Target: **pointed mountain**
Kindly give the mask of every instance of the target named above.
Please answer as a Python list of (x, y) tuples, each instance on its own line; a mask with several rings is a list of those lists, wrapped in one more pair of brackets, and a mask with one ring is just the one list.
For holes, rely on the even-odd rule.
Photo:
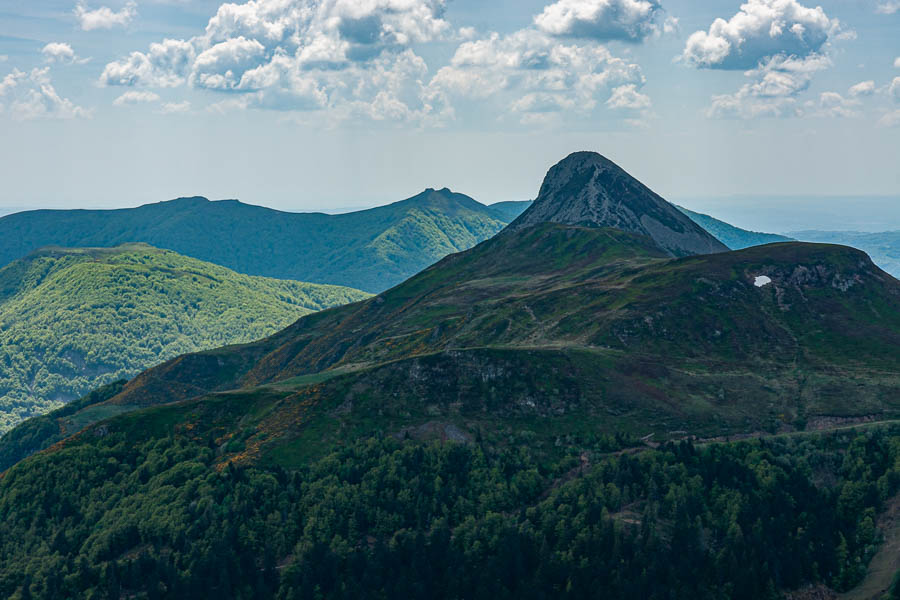
[(517, 230), (540, 223), (549, 222), (588, 227), (610, 227), (650, 237), (661, 250), (674, 257), (724, 252), (729, 249), (692, 220), (610, 160), (595, 152), (577, 152), (570, 155), (551, 168), (544, 180), (537, 198), (527, 210), (508, 226), (507, 230)]

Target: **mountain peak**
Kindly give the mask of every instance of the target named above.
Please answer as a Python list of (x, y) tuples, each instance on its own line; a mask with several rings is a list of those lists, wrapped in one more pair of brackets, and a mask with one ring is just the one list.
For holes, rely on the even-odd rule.
[(651, 237), (662, 250), (673, 256), (705, 254), (728, 251), (726, 247), (675, 207), (653, 192), (612, 161), (597, 152), (583, 151), (571, 154), (551, 168), (546, 175), (536, 200), (521, 216), (508, 226), (511, 231), (544, 222), (550, 222), (589, 227), (611, 227)]
[(450, 197), (454, 195), (454, 192), (450, 188), (446, 187), (439, 189), (428, 187), (419, 195), (423, 196), (427, 196), (432, 194), (436, 194), (441, 195), (446, 197)]
[(572, 153), (559, 162), (557, 166), (562, 165), (580, 163), (588, 163), (605, 166), (609, 166), (620, 169), (615, 163), (600, 153), (593, 151), (577, 151)]
[(208, 198), (201, 196), (191, 196), (187, 197), (180, 197), (165, 201), (160, 202), (159, 204), (170, 204), (176, 206), (187, 205), (206, 204), (211, 202)]
[(441, 210), (457, 210), (461, 209), (492, 214), (489, 208), (468, 196), (445, 187), (438, 189), (430, 187), (412, 197), (389, 206), (398, 206), (437, 207)]

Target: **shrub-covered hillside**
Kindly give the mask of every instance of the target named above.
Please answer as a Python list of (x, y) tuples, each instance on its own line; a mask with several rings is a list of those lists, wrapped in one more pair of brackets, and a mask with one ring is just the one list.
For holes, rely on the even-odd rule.
[(102, 384), (125, 377), (180, 354), (228, 344), (246, 342), (263, 337), (316, 310), (365, 298), (368, 294), (348, 288), (246, 276), (218, 266), (138, 243), (110, 249), (46, 249), (0, 269), (0, 434), (26, 417), (45, 412), (80, 396)]

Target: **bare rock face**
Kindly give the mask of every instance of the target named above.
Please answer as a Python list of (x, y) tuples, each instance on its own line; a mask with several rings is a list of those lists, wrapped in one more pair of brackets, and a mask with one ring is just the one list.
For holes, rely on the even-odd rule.
[(614, 163), (596, 152), (577, 152), (569, 156), (550, 169), (544, 180), (538, 197), (528, 209), (506, 228), (512, 231), (545, 222), (550, 222), (589, 227), (610, 227), (648, 236), (664, 251), (676, 257), (729, 251), (727, 247), (668, 202), (653, 192)]

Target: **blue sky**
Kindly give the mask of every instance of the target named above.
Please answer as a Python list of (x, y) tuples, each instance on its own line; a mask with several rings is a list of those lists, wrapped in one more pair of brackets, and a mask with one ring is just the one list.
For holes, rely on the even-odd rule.
[(0, 0), (0, 206), (108, 207), (129, 206), (185, 195), (231, 198), (287, 209), (365, 206), (406, 198), (426, 187), (449, 187), (485, 202), (533, 198), (548, 167), (573, 150), (592, 149), (607, 155), (667, 198), (749, 195), (900, 195), (900, 0), (835, 0), (817, 5), (795, 0), (704, 0), (256, 0), (226, 4), (204, 0)]

